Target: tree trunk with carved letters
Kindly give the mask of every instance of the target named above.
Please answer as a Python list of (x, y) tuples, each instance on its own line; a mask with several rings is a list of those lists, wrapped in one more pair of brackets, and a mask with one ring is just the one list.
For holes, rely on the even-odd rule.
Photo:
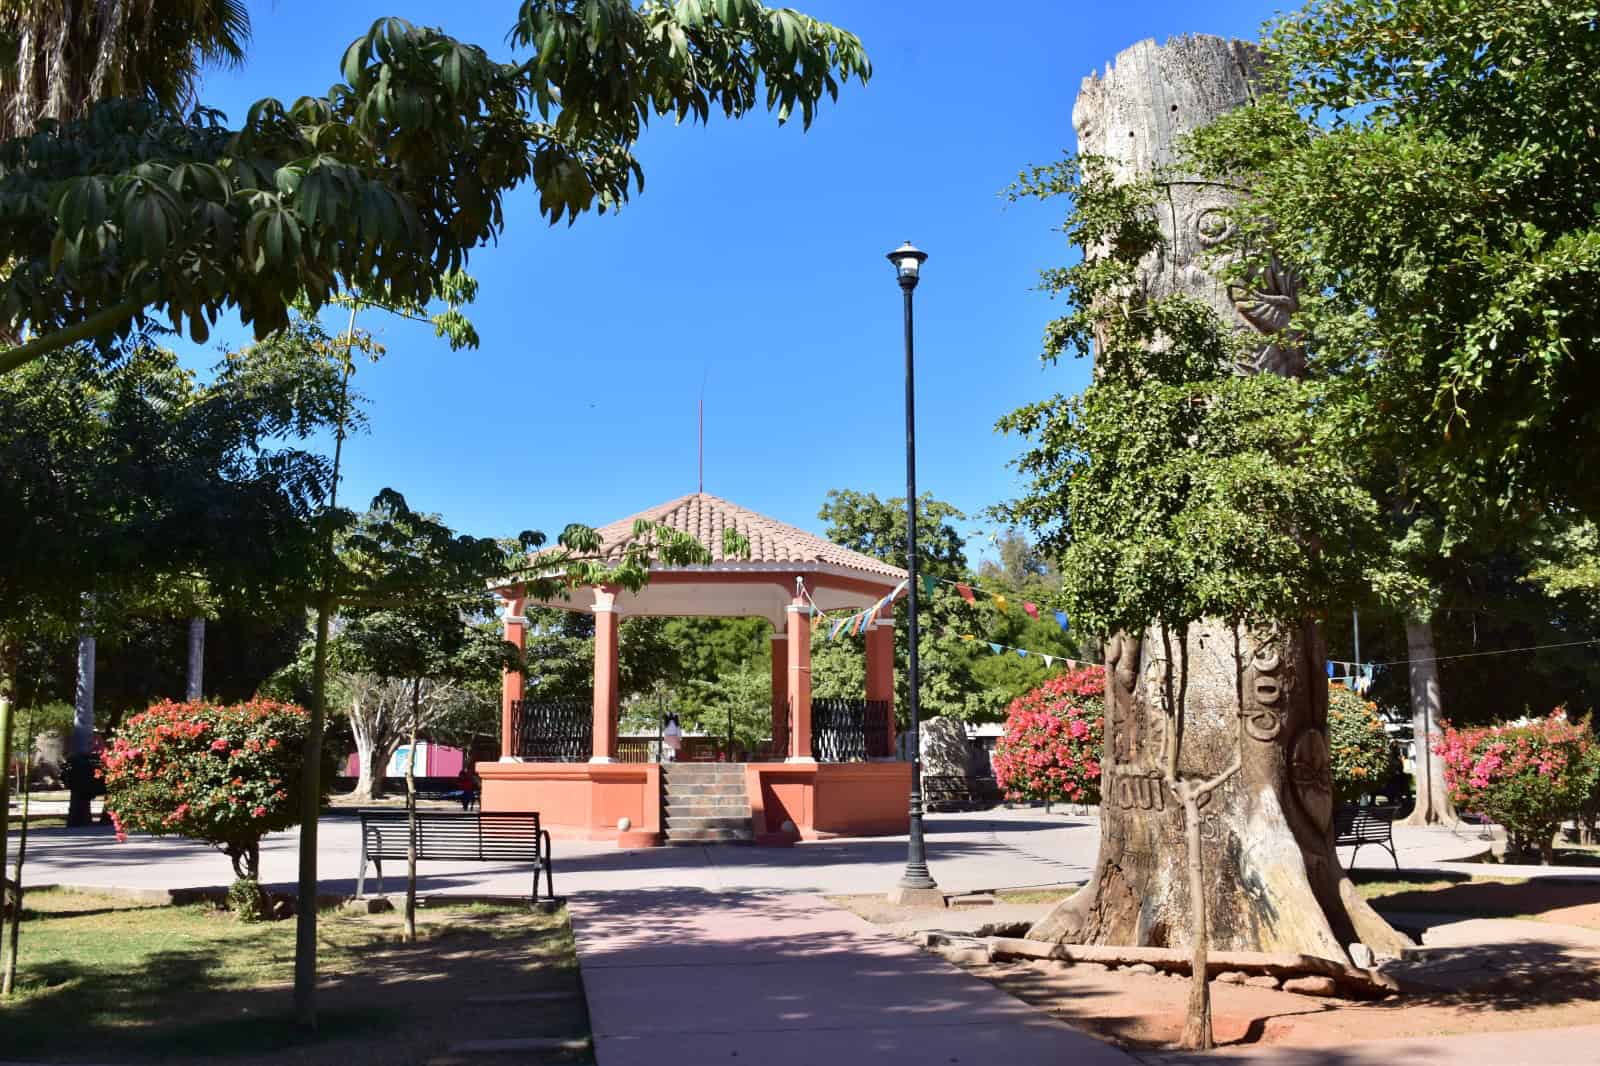
[[(1104, 645), (1107, 678), (1100, 849), (1093, 879), (1032, 929), (1029, 937), (1075, 943), (1188, 948), (1302, 953), (1349, 963), (1348, 945), (1361, 941), (1378, 954), (1395, 954), (1410, 942), (1367, 906), (1344, 876), (1333, 846), (1333, 800), (1326, 734), (1327, 696), (1322, 639), (1311, 621), (1250, 631), (1210, 618), (1191, 624), (1185, 633), (1116, 634)], [(1073, 113), (1080, 154), (1104, 157), (1129, 177), (1172, 162), (1175, 139), (1249, 99), (1255, 55), (1251, 45), (1206, 35), (1137, 44), (1121, 53), (1103, 75), (1086, 78)], [(1274, 269), (1248, 293), (1231, 290), (1208, 271), (1204, 251), (1227, 238), (1229, 189), (1220, 183), (1176, 179), (1166, 184), (1159, 209), (1167, 243), (1141, 271), (1142, 283), (1153, 298), (1181, 291), (1207, 300), (1239, 329), (1263, 334), (1239, 372), (1299, 374), (1304, 358), (1283, 331), (1296, 304), (1292, 276)], [(1216, 787), (1195, 797), (1192, 784), (1211, 780)], [(1203, 920), (1196, 924), (1193, 900), (1204, 896)], [(1176, 742), (1176, 768), (1168, 759)]]

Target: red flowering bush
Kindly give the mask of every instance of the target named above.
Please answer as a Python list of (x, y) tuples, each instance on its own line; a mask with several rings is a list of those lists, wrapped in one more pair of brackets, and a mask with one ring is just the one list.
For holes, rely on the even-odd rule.
[(1445, 781), (1458, 808), (1486, 815), (1506, 828), (1509, 853), (1523, 854), (1536, 847), (1545, 862), (1553, 860), (1553, 838), (1564, 820), (1577, 814), (1587, 798), (1590, 749), (1594, 742), (1587, 719), (1574, 723), (1559, 708), (1546, 718), (1527, 723), (1463, 729), (1445, 728), (1433, 750), (1444, 759)]
[(107, 792), (106, 807), (121, 841), (130, 829), (158, 835), (176, 834), (207, 842), (230, 857), (237, 877), (254, 881), (259, 873), (259, 842), (266, 833), (295, 825), (299, 821), (303, 747), (310, 727), (310, 716), (302, 707), (268, 700), (258, 700), (236, 705), (162, 702), (128, 719), (115, 734), (101, 761)]
[(1095, 665), (1060, 674), (1010, 703), (1004, 734), (997, 742), (992, 761), (998, 783), (1010, 799), (1057, 801), (1092, 804), (1099, 803), (1104, 725), (1104, 669)]

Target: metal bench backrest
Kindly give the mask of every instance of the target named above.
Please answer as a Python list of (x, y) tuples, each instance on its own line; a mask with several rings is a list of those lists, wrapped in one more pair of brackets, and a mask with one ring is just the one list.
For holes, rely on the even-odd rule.
[[(416, 852), (418, 860), (538, 861), (541, 856), (540, 818), (537, 812), (484, 812), (465, 814), (419, 810), (416, 814), (417, 842)], [(363, 849), (367, 857), (375, 859), (404, 859), (407, 854), (407, 813), (403, 810), (361, 810)]]
[(1390, 807), (1374, 807), (1351, 806), (1340, 808), (1336, 813), (1335, 829), (1337, 842), (1380, 843), (1391, 839), (1395, 810)]

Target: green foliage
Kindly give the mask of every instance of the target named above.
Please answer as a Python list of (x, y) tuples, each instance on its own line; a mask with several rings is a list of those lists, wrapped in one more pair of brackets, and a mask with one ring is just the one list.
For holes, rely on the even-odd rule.
[(269, 914), (266, 894), (258, 881), (252, 878), (238, 878), (231, 883), (226, 896), (225, 905), (238, 921), (245, 923), (254, 923), (264, 920)]
[(1292, 327), (1304, 335), (1312, 375), (1324, 381), (1331, 446), (1365, 458), (1388, 496), (1427, 502), (1445, 548), (1476, 538), (1485, 524), (1521, 523), (1548, 504), (1566, 502), (1587, 518), (1600, 512), (1600, 486), (1587, 472), (1600, 459), (1594, 360), (1600, 313), (1590, 296), (1600, 278), (1600, 157), (1594, 150), (1593, 115), (1600, 106), (1600, 84), (1590, 75), (1600, 56), (1593, 11), (1583, 3), (1477, 0), (1470, 4), (1368, 0), (1317, 0), (1270, 26), (1263, 91), (1196, 137), (1193, 158), (1210, 175), (1247, 175), (1236, 212), (1230, 278), (1247, 278), (1275, 254), (1304, 281)]
[(314, 312), (344, 287), (383, 293), (421, 305), (435, 296), (436, 279), (463, 266), (469, 251), (497, 237), (504, 225), (506, 193), (527, 182), (538, 192), (538, 212), (552, 223), (618, 207), (643, 185), (634, 146), (652, 116), (706, 121), (714, 109), (733, 119), (764, 105), (784, 121), (796, 107), (808, 126), (823, 95), (834, 98), (841, 82), (871, 75), (857, 38), (792, 10), (770, 10), (751, 0), (666, 4), (595, 0), (576, 6), (553, 0), (524, 0), (510, 35), (513, 46), (532, 52), (524, 62), (497, 62), (484, 49), (397, 18), (380, 19), (344, 52), (341, 81), (322, 96), (257, 100), (236, 130), (202, 107), (186, 118), (147, 100), (109, 99), (91, 106), (82, 119), (50, 124), (0, 146), (0, 237), (14, 264), (0, 283), (0, 320), (12, 334), (37, 338), (0, 356), (0, 373), (77, 340), (122, 337), (156, 310), (199, 342), (224, 308), (235, 308), (261, 339), (288, 324), (289, 305), (303, 298)]
[(1330, 684), (1327, 723), (1327, 740), (1335, 799), (1342, 803), (1354, 802), (1363, 796), (1376, 793), (1386, 785), (1395, 763), (1394, 750), (1383, 721), (1376, 706), (1341, 684)]
[[(121, 839), (130, 829), (157, 835), (177, 834), (210, 843), (229, 857), (239, 878), (257, 878), (260, 840), (266, 833), (294, 826), (300, 818), (299, 796), (303, 785), (301, 758), (310, 724), (308, 712), (297, 706), (261, 700), (227, 707), (202, 701), (159, 704), (126, 720), (101, 760), (107, 793), (106, 804)], [(320, 785), (323, 792), (331, 775), (324, 773)]]
[[(829, 540), (901, 568), (907, 567), (906, 501), (904, 497), (882, 500), (873, 493), (835, 489), (829, 491), (818, 516), (828, 524), (825, 533)], [(966, 576), (967, 564), (964, 541), (952, 523), (966, 517), (960, 510), (925, 493), (917, 500), (918, 572), (935, 578), (960, 579)]]
[(1119, 182), (1098, 160), (1070, 161), (1023, 175), (1012, 196), (1070, 197), (1065, 233), (1083, 257), (1073, 267), (1044, 271), (1045, 288), (1069, 299), (1069, 310), (1045, 331), (1045, 360), (1053, 361), (1066, 351), (1095, 356), (1096, 379), (1079, 397), (1055, 396), (1004, 416), (998, 425), (1031, 441), (1016, 465), (1030, 481), (1026, 494), (1000, 510), (1038, 535), (1041, 550), (1060, 561), (1067, 612), (1087, 633), (1140, 632), (1157, 623), (1178, 629), (1204, 616), (1239, 621), (1292, 619), (1348, 600), (1372, 575), (1372, 557), (1382, 558), (1376, 507), (1340, 454), (1314, 446), (1321, 394), (1317, 385), (1269, 374), (1242, 376), (1235, 372), (1238, 341), (1207, 303), (1180, 293), (1148, 300), (1138, 285), (1141, 257), (1158, 252), (1163, 239), (1152, 213), (1154, 181)]

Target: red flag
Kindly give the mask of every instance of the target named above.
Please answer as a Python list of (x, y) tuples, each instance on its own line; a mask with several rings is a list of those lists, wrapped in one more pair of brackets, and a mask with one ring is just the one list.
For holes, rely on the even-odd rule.
[(1026, 614), (1031, 618), (1037, 620), (1039, 616), (1039, 612), (1037, 607), (1033, 602), (1024, 601), (1023, 608)]
[(968, 604), (974, 604), (975, 600), (973, 590), (967, 585), (958, 583), (956, 586), (957, 591)]

